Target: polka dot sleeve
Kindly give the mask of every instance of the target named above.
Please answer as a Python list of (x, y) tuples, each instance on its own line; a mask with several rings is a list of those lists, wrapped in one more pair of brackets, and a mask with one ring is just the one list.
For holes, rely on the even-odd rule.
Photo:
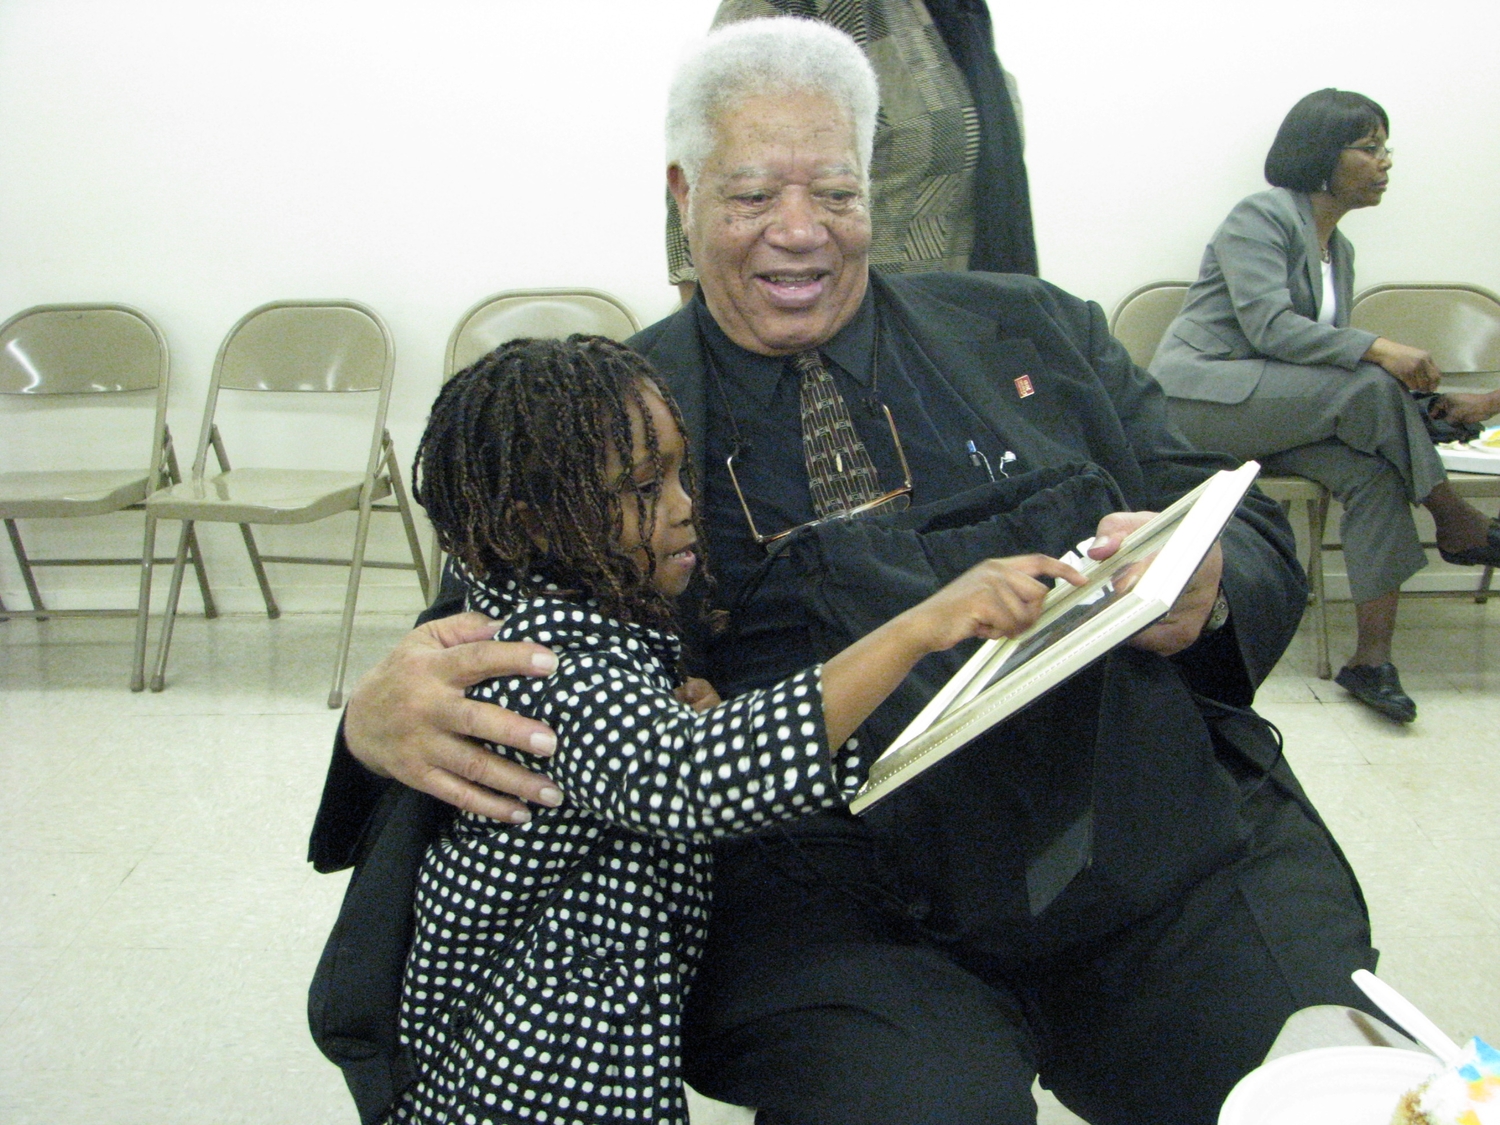
[[(499, 639), (527, 639), (553, 645), (560, 668), (548, 680), (494, 680), (496, 701), (549, 724), (558, 735), (558, 751), (539, 766), (565, 791), (567, 802), (630, 831), (694, 842), (749, 832), (767, 824), (847, 802), (864, 777), (853, 742), (835, 759), (827, 753), (819, 667), (809, 668), (773, 686), (744, 694), (701, 714), (675, 700), (672, 678), (641, 632), (589, 613), (590, 634), (578, 638), (563, 630), (539, 627), (538, 615), (523, 610), (507, 621)], [(475, 695), (490, 699), (486, 684)]]

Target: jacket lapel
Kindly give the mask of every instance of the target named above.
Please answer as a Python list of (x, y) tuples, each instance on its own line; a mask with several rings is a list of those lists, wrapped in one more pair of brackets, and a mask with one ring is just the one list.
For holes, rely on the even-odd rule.
[(1321, 259), (1321, 249), (1318, 242), (1316, 227), (1309, 196), (1301, 193), (1289, 193), (1294, 201), (1300, 222), (1303, 239), (1303, 266), (1313, 298), (1313, 307), (1309, 315), (1309, 319), (1316, 319), (1323, 302)]
[(1336, 228), (1330, 240), (1333, 262), (1333, 273), (1337, 299), (1334, 322), (1336, 327), (1348, 327), (1353, 298), (1353, 245)]

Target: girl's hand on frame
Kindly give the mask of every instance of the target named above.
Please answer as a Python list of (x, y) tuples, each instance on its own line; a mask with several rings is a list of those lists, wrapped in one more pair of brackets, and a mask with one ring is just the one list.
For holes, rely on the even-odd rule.
[(918, 635), (918, 646), (924, 653), (944, 650), (970, 637), (989, 639), (1013, 636), (1036, 623), (1051, 585), (1041, 578), (1062, 579), (1078, 587), (1084, 584), (1085, 578), (1072, 566), (1042, 554), (984, 560), (906, 613)]

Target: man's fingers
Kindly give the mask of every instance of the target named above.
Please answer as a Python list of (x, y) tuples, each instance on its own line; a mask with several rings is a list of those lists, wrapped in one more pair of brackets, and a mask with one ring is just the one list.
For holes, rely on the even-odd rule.
[(561, 803), (563, 795), (557, 785), (548, 777), (535, 773), (508, 759), (478, 747), (471, 747), (471, 752), (460, 756), (455, 769), (450, 771), (465, 783), (491, 791), (498, 791), (535, 803), (553, 807)]
[(1075, 586), (1083, 586), (1086, 581), (1083, 575), (1071, 565), (1060, 560), (1043, 555), (1034, 556), (1036, 562), (1034, 568), (1025, 572), (1038, 579), (1045, 577), (1064, 580)]
[(527, 823), (531, 818), (531, 812), (524, 803), (501, 795), (489, 789), (478, 786), (445, 771), (434, 770), (426, 776), (423, 790), (436, 798), (465, 811), (497, 821), (518, 824)]
[[(500, 744), (538, 756), (550, 756), (556, 749), (556, 736), (546, 725), (491, 703), (461, 697), (455, 700), (442, 729), (471, 738)], [(486, 757), (495, 758), (493, 754), (480, 750)]]
[(553, 807), (561, 803), (563, 796), (556, 783), (476, 744), (455, 737), (437, 747), (415, 777), (402, 780), (407, 784), (466, 810), (493, 819), (521, 824), (530, 818), (523, 801)]
[(520, 675), (547, 676), (557, 669), (557, 658), (550, 650), (540, 645), (523, 642), (492, 642), (487, 635), (479, 641), (460, 644), (435, 657), (437, 672), (455, 686), (465, 688), (489, 679)]
[(1113, 555), (1131, 532), (1142, 526), (1158, 513), (1148, 511), (1110, 513), (1101, 519), (1096, 530), (1094, 540), (1087, 553), (1093, 560), (1103, 560)]
[(417, 633), (425, 633), (445, 648), (477, 642), (492, 640), (499, 625), (499, 621), (482, 613), (471, 611), (433, 620), (418, 628)]

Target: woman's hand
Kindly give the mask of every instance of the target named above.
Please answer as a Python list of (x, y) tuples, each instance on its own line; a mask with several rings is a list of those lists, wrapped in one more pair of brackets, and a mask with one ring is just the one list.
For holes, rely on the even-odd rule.
[(1373, 342), (1362, 358), (1380, 366), (1410, 389), (1416, 391), (1431, 391), (1436, 389), (1442, 374), (1435, 365), (1429, 353), (1422, 349), (1405, 345), (1380, 337)]

